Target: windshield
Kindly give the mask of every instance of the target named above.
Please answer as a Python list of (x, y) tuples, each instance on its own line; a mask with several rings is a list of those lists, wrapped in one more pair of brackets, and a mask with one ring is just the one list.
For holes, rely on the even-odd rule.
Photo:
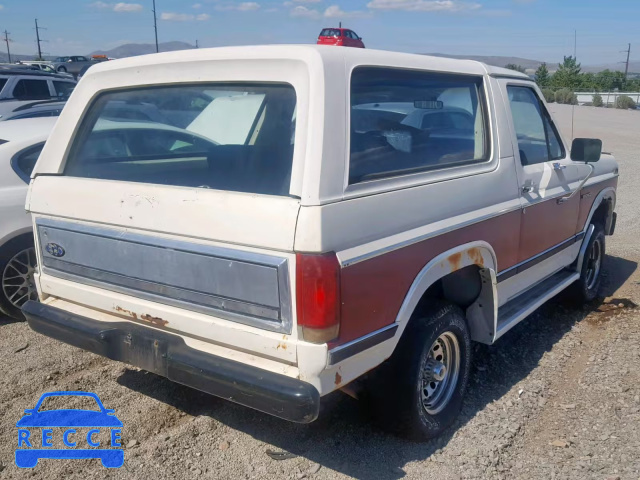
[(70, 57), (57, 57), (55, 60), (55, 62), (66, 62), (68, 61)]
[(55, 395), (44, 398), (38, 409), (38, 412), (66, 409), (92, 411), (100, 412), (101, 408), (93, 397), (85, 395)]
[(93, 104), (83, 122), (67, 163), (65, 174), (71, 176), (203, 188), (276, 195), (288, 195), (293, 157), (296, 97), (293, 87), (285, 84), (219, 83), (200, 85), (183, 85), (164, 87), (146, 87), (132, 90), (103, 93)]

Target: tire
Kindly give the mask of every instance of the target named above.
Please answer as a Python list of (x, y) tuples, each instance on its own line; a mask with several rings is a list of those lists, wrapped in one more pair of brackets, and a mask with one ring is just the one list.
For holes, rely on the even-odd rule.
[[(471, 340), (465, 318), (460, 308), (450, 303), (439, 303), (434, 305), (432, 315), (411, 320), (393, 355), (372, 377), (367, 387), (367, 396), (377, 420), (388, 430), (413, 440), (423, 441), (439, 436), (453, 423), (459, 414), (469, 378), (471, 362)], [(449, 367), (442, 371), (442, 365)]]
[(0, 309), (13, 318), (20, 320), (24, 319), (20, 307), (29, 299), (34, 300), (38, 298), (33, 277), (36, 259), (33, 238), (25, 235), (12, 240), (0, 249)]
[(57, 71), (61, 73), (66, 73), (67, 71), (66, 67), (62, 66), (61, 66), (57, 68)]
[(580, 267), (580, 277), (572, 287), (573, 291), (573, 297), (580, 303), (587, 303), (592, 301), (598, 297), (602, 279), (602, 269), (605, 256), (605, 237), (603, 225), (598, 224), (594, 224), (595, 229), (586, 248), (582, 265)]

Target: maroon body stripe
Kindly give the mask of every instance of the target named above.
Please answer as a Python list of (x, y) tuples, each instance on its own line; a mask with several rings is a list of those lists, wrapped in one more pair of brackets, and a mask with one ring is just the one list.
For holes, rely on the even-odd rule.
[[(525, 213), (517, 210), (419, 242), (343, 268), (341, 274), (341, 322), (339, 339), (331, 343), (331, 347), (346, 343), (390, 324), (394, 322), (411, 285), (418, 274), (427, 263), (438, 255), (457, 246), (475, 241), (486, 241), (494, 248), (498, 261), (498, 270), (503, 271), (566, 240), (582, 230), (594, 201), (601, 189), (617, 185), (617, 179), (612, 179), (584, 188), (582, 198), (578, 195), (560, 206), (555, 198), (527, 207)], [(583, 196), (590, 191), (591, 196)]]

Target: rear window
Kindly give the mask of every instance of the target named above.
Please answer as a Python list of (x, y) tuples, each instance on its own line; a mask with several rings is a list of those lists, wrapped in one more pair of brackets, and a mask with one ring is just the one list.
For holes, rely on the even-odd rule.
[(321, 37), (332, 37), (337, 36), (337, 37), (341, 36), (341, 31), (337, 29), (323, 29), (320, 34)]
[(359, 67), (352, 73), (351, 90), (351, 128), (349, 184), (366, 181), (487, 161), (489, 153), (489, 140), (482, 77), (374, 67)]
[(288, 195), (290, 182), (294, 146), (296, 97), (293, 87), (287, 84), (211, 83), (212, 84), (151, 87), (104, 93), (95, 100), (84, 119), (67, 161), (65, 172), (68, 176), (203, 188), (274, 195)]

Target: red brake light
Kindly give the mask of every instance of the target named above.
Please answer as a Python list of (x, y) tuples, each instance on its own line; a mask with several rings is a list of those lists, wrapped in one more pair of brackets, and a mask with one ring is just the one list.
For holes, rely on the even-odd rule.
[(336, 338), (339, 332), (340, 322), (340, 266), (335, 253), (318, 255), (308, 254), (296, 254), (296, 291), (298, 324), (301, 328), (303, 340), (315, 343), (325, 343)]

